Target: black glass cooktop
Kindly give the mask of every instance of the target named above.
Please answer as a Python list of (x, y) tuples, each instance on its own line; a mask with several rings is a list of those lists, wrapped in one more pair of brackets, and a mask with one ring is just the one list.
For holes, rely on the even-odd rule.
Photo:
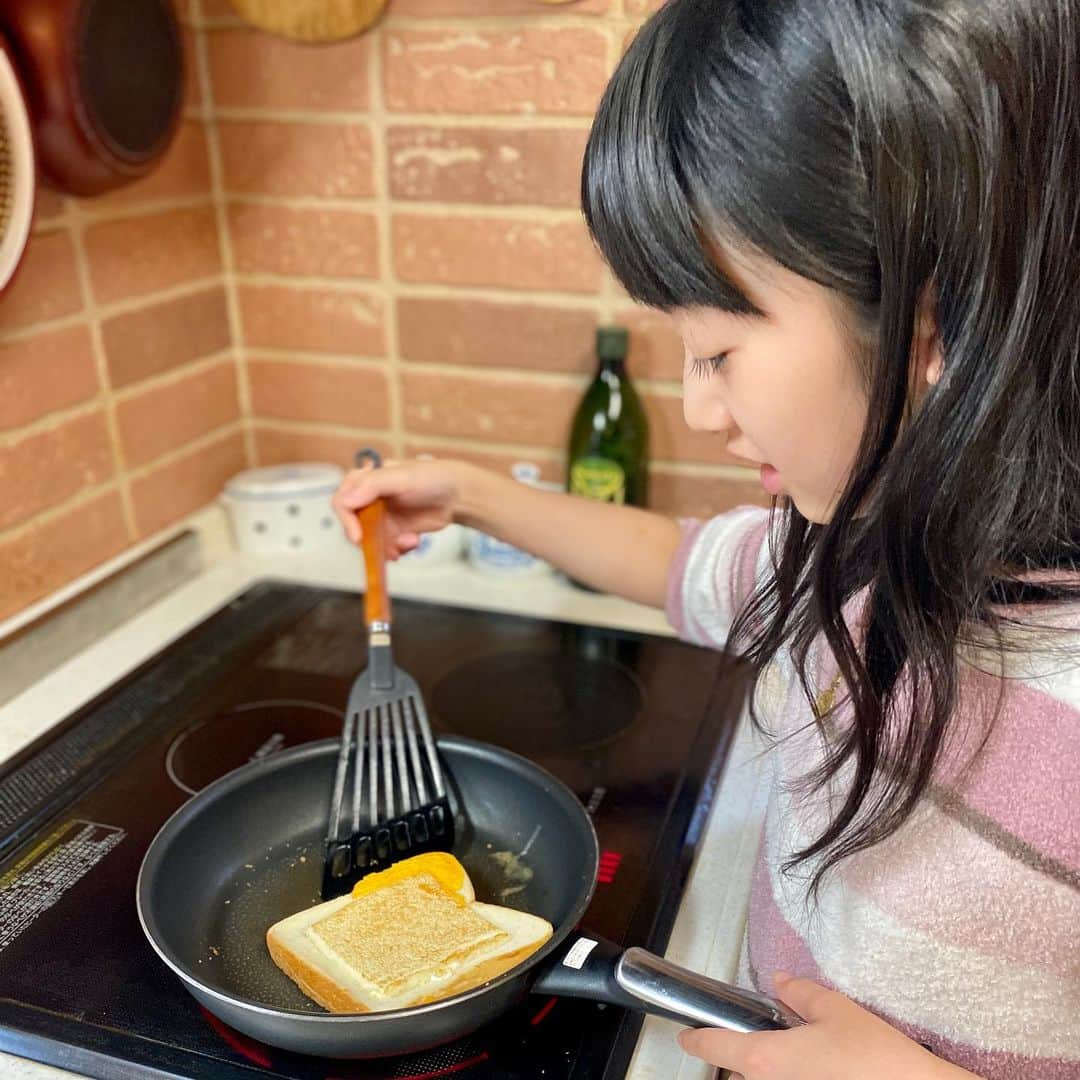
[[(626, 1074), (641, 1018), (593, 1003), (537, 998), (456, 1044), (402, 1058), (349, 1063), (303, 1057), (253, 1042), (203, 1011), (153, 953), (140, 931), (134, 904), (135, 880), (144, 851), (164, 820), (194, 792), (235, 766), (299, 743), (337, 735), (350, 681), (366, 662), (361, 598), (357, 595), (267, 580), (251, 588), (0, 769), (0, 1049), (103, 1078), (212, 1077), (218, 1080), (390, 1078), (617, 1078)], [(400, 600), (394, 607), (397, 662), (417, 678), (436, 729), (491, 741), (535, 759), (574, 789), (593, 815), (602, 850), (600, 881), (584, 925), (617, 942), (664, 947), (745, 685), (725, 657), (665, 638)]]

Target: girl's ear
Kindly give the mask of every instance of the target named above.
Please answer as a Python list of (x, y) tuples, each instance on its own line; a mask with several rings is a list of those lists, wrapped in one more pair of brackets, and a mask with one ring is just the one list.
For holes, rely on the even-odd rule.
[(913, 380), (916, 387), (920, 389), (937, 385), (942, 376), (944, 361), (940, 329), (937, 319), (937, 302), (936, 291), (932, 282), (924, 287), (917, 307), (915, 331), (913, 341)]

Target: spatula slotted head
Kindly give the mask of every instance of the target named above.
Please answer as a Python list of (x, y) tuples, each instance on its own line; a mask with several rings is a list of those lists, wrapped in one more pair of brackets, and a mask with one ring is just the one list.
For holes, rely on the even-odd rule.
[(419, 690), (413, 678), (397, 669), (392, 690), (374, 688), (367, 670), (356, 680), (351, 692), (334, 790), (323, 883), (324, 900), (346, 893), (362, 876), (385, 868), (400, 860), (429, 851), (453, 849), (454, 822), (433, 737)]

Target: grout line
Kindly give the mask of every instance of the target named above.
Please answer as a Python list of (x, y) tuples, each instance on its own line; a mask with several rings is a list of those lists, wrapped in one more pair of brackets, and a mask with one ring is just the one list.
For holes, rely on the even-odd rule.
[[(611, 21), (611, 13), (591, 13), (551, 10), (547, 12), (540, 8), (531, 16), (518, 11), (507, 15), (452, 15), (429, 17), (394, 14), (392, 10), (378, 21), (367, 33), (373, 35), (383, 30), (425, 30), (431, 33), (439, 33), (446, 30), (459, 31), (482, 30), (509, 33), (520, 32), (522, 22), (533, 22), (536, 28), (545, 30), (598, 29), (606, 22)], [(199, 14), (192, 22), (192, 28), (206, 31), (243, 30), (253, 33), (260, 32), (235, 14), (208, 16)], [(322, 47), (314, 44), (311, 48)]]
[(479, 441), (473, 438), (437, 434), (405, 432), (407, 441), (417, 444), (425, 449), (442, 449), (466, 451), (482, 451), (500, 454), (523, 456), (527, 455), (550, 462), (560, 461), (565, 454), (565, 450), (548, 446), (540, 446), (492, 441)]
[(499, 383), (506, 383), (526, 381), (541, 386), (570, 388), (583, 390), (592, 377), (590, 372), (568, 372), (496, 366), (446, 363), (434, 363), (403, 361), (401, 367), (404, 374), (417, 374), (438, 377), (448, 376)]
[[(422, 111), (383, 109), (386, 122), (395, 127), (484, 128), (506, 129), (520, 133), (541, 130), (587, 131), (591, 127), (592, 113), (534, 114), (523, 111), (492, 113), (441, 113)], [(221, 106), (211, 114), (214, 118), (230, 123), (262, 123), (301, 124), (331, 126), (352, 125), (373, 120), (376, 110), (329, 110), (310, 107), (287, 108), (267, 105), (263, 106)], [(200, 111), (190, 117), (207, 123), (208, 113)]]
[[(525, 380), (531, 383), (553, 387), (564, 387), (584, 390), (593, 377), (592, 367), (579, 371), (566, 371), (494, 365), (464, 364), (459, 363), (403, 361), (401, 367), (403, 373), (437, 376), (452, 376), (470, 379), (489, 379), (493, 382), (509, 382)], [(670, 379), (635, 377), (634, 384), (638, 389), (648, 392), (651, 396), (678, 399), (682, 394), (681, 381)]]
[[(239, 305), (234, 256), (229, 228), (217, 114), (215, 110), (207, 44), (205, 32), (198, 28), (194, 34), (197, 72), (200, 83), (200, 95), (206, 114), (205, 134), (207, 141), (212, 200), (217, 228), (219, 249), (222, 262), (228, 320), (233, 348), (238, 397), (241, 417), (240, 422), (246, 464), (250, 467), (258, 463), (257, 448), (252, 422), (253, 411), (250, 378), (247, 369), (243, 325)], [(195, 5), (195, 21), (201, 23), (201, 2)]]
[(450, 203), (425, 200), (409, 200), (391, 199), (393, 211), (400, 216), (410, 216), (449, 218), (466, 218), (470, 220), (489, 221), (505, 220), (526, 225), (582, 223), (581, 205), (543, 206), (531, 203), (504, 204), (457, 202)]
[(374, 212), (380, 207), (376, 197), (339, 197), (315, 195), (301, 195), (293, 196), (225, 191), (224, 197), (228, 206), (263, 206), (302, 210), (348, 210)]
[(282, 274), (265, 271), (238, 271), (234, 269), (232, 276), (233, 284), (254, 287), (286, 287), (301, 290), (313, 290), (349, 294), (356, 293), (371, 294), (378, 291), (382, 281), (379, 276), (370, 277)]
[[(28, 532), (62, 516), (70, 516), (72, 510), (92, 499), (116, 488), (124, 499), (123, 485), (129, 485), (131, 481), (141, 479), (159, 469), (179, 462), (219, 442), (223, 443), (228, 437), (241, 429), (241, 422), (234, 420), (202, 434), (196, 438), (158, 456), (140, 466), (129, 469), (123, 478), (112, 477), (104, 484), (82, 489), (79, 493), (29, 518), (0, 531), (0, 543), (16, 538), (18, 534)], [(143, 534), (137, 533), (128, 539), (129, 546), (143, 538)]]
[[(567, 293), (530, 287), (512, 288), (500, 288), (486, 285), (446, 284), (395, 280), (394, 284), (397, 295), (433, 299), (446, 299), (462, 301), (490, 300), (528, 306), (557, 306), (581, 308), (590, 311), (596, 311), (597, 293)], [(385, 290), (385, 282), (378, 279), (322, 278), (240, 273), (234, 275), (235, 282), (241, 285), (256, 287), (277, 287), (301, 290), (370, 296)]]
[(362, 369), (386, 373), (387, 367), (387, 357), (381, 357), (329, 352), (309, 349), (296, 349), (279, 346), (256, 346), (248, 349), (248, 360), (261, 363), (301, 363), (315, 367), (328, 367), (353, 370)]
[(164, 196), (129, 202), (103, 203), (99, 202), (93, 203), (89, 200), (73, 201), (73, 208), (77, 208), (80, 221), (86, 226), (124, 222), (180, 210), (204, 209), (212, 206), (211, 191), (198, 193)]
[(146, 392), (168, 387), (205, 373), (223, 362), (231, 362), (233, 358), (233, 350), (230, 346), (156, 374), (142, 378), (113, 392), (115, 401), (121, 402), (140, 397)]
[[(7, 449), (27, 439), (51, 432), (56, 428), (100, 412), (107, 412), (107, 402), (100, 383), (101, 375), (96, 352), (94, 353), (95, 369), (99, 384), (98, 392), (82, 401), (69, 406), (53, 409), (25, 424), (6, 428), (0, 432), (0, 447)], [(110, 451), (112, 450), (110, 434)]]
[(96, 302), (93, 291), (89, 263), (85, 245), (81, 206), (73, 200), (68, 209), (76, 269), (83, 298), (83, 315), (91, 337), (91, 346), (100, 387), (100, 401), (104, 412), (115, 478), (120, 496), (123, 517), (129, 545), (137, 539), (138, 531), (128, 471), (119, 428), (102, 331), (102, 312)]
[(133, 480), (142, 479), (158, 470), (183, 461), (218, 443), (224, 443), (228, 437), (238, 432), (243, 434), (243, 419), (229, 421), (157, 456), (150, 460), (130, 469), (128, 475)]
[[(97, 303), (96, 310), (103, 321), (122, 315), (140, 313), (158, 305), (196, 295), (223, 283), (223, 274), (217, 273), (211, 277), (201, 278), (165, 289), (107, 303)], [(68, 315), (32, 323), (0, 334), (0, 343), (9, 343), (86, 324), (86, 311), (79, 311)]]
[(540, 222), (546, 219), (554, 223), (580, 220), (582, 210), (578, 204), (564, 203), (560, 205), (542, 204), (534, 202), (505, 202), (497, 203), (465, 200), (441, 201), (394, 197), (383, 199), (376, 197), (342, 197), (311, 195), (280, 195), (249, 192), (226, 192), (224, 197), (230, 206), (265, 206), (275, 208), (324, 211), (333, 210), (345, 210), (375, 212), (389, 206), (401, 213), (416, 211), (422, 213), (436, 213), (442, 216), (458, 216), (520, 219), (526, 217), (531, 225), (540, 214)]
[[(487, 286), (395, 281), (398, 295), (425, 299), (467, 302), (482, 301), (529, 306), (556, 306), (592, 311), (597, 310), (597, 294), (563, 292), (536, 288), (514, 289)], [(228, 287), (224, 272), (164, 289), (98, 305), (97, 309), (102, 319), (142, 312), (159, 304), (186, 298), (220, 285)], [(259, 284), (347, 292), (352, 291), (369, 292), (381, 286), (380, 279), (316, 278), (292, 275), (238, 274), (234, 271), (231, 276), (234, 284)], [(10, 343), (83, 325), (87, 320), (82, 310), (0, 332), (0, 343)], [(619, 304), (633, 307), (633, 301), (620, 296)]]
[[(123, 497), (120, 481), (117, 477), (113, 477), (102, 484), (84, 487), (67, 499), (43, 509), (29, 518), (17, 522), (0, 530), (0, 546), (19, 539), (61, 518), (71, 518), (73, 512), (106, 494), (115, 491)], [(128, 536), (128, 546), (137, 541)]]
[(392, 429), (359, 425), (355, 425), (323, 420), (297, 419), (285, 417), (263, 415), (255, 418), (254, 425), (258, 430), (275, 430), (306, 434), (324, 434), (366, 437), (376, 437), (382, 439), (390, 439), (393, 435)]

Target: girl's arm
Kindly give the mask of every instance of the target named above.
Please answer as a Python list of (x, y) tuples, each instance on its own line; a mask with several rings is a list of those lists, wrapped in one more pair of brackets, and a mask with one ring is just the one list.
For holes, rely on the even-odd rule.
[(543, 558), (572, 577), (596, 589), (659, 608), (664, 606), (669, 568), (682, 536), (676, 521), (641, 509), (606, 504), (533, 488), (512, 479), (463, 462), (428, 460), (386, 464), (382, 468), (355, 470), (345, 478), (333, 502), (350, 539), (358, 542), (359, 532), (355, 511), (381, 496), (386, 506), (388, 552), (393, 559), (418, 545), (420, 533), (437, 530), (454, 521), (469, 525)]

